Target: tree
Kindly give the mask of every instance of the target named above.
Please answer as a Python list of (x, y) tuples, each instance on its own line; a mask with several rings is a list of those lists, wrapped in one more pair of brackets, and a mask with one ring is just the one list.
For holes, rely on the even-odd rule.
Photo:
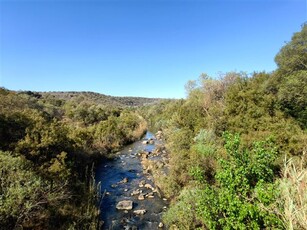
[(283, 75), (287, 75), (291, 74), (296, 71), (305, 70), (307, 70), (307, 23), (304, 23), (301, 31), (294, 34), (291, 41), (281, 48), (280, 52), (276, 55), (275, 60), (278, 66), (278, 71)]
[(278, 101), (281, 107), (281, 109), (291, 116), (298, 120), (303, 128), (307, 127), (307, 58), (307, 24), (305, 23), (302, 27), (301, 31), (294, 34), (291, 41), (284, 46), (276, 56), (275, 60), (278, 66), (277, 72), (276, 73), (277, 77)]

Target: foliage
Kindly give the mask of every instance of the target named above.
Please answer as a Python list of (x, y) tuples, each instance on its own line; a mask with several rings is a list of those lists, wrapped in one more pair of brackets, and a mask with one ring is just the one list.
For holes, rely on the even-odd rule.
[[(215, 78), (202, 74), (198, 80), (189, 81), (186, 86), (187, 98), (183, 100), (163, 101), (156, 105), (146, 107), (140, 112), (149, 120), (149, 124), (152, 128), (163, 130), (164, 136), (170, 157), (168, 175), (162, 178), (157, 178), (163, 192), (174, 200), (165, 216), (165, 220), (171, 227), (174, 223), (178, 228), (187, 229), (201, 228), (218, 229), (239, 229), (280, 228), (289, 227), (289, 218), (293, 218), (290, 223), (296, 228), (302, 228), (298, 224), (304, 215), (305, 199), (298, 195), (304, 190), (297, 190), (291, 179), (289, 172), (293, 171), (293, 179), (296, 170), (288, 170), (287, 176), (279, 181), (280, 171), (283, 167), (282, 162), (285, 156), (302, 158), (307, 147), (306, 118), (307, 79), (306, 38), (307, 27), (304, 23), (301, 31), (294, 34), (291, 41), (284, 46), (276, 56), (275, 60), (278, 66), (277, 70), (271, 73), (257, 72), (248, 75), (244, 73), (230, 73), (222, 74)], [(238, 133), (234, 137), (228, 133)], [(226, 141), (222, 140), (225, 132)], [(259, 140), (268, 140), (260, 143)], [(276, 202), (281, 199), (283, 203)]]
[(180, 193), (179, 200), (168, 212), (165, 217), (166, 222), (170, 224), (173, 223), (183, 229), (195, 229), (198, 225), (203, 226), (209, 229), (252, 229), (275, 228), (282, 228), (282, 224), (278, 216), (271, 212), (267, 211), (266, 207), (273, 203), (277, 195), (276, 191), (276, 186), (273, 182), (273, 162), (277, 152), (266, 142), (257, 142), (251, 151), (244, 149), (240, 149), (240, 140), (238, 135), (231, 135), (225, 132), (225, 148), (227, 152), (227, 158), (219, 161), (220, 167), (215, 176), (217, 182), (215, 186), (211, 186), (206, 183), (196, 189), (184, 190)]
[(77, 94), (76, 100), (69, 100), (44, 94), (29, 92), (14, 92), (4, 89), (0, 89), (0, 172), (1, 176), (0, 203), (0, 211), (1, 229), (27, 228), (36, 229), (98, 229), (100, 225), (99, 216), (99, 209), (97, 205), (99, 194), (93, 177), (89, 178), (87, 167), (110, 155), (109, 153), (132, 141), (139, 139), (147, 129), (147, 125), (144, 119), (136, 113), (134, 109), (117, 107), (101, 104), (87, 98), (88, 95)]
[(22, 227), (34, 228), (38, 226), (45, 226), (45, 228), (53, 224), (47, 222), (48, 220), (52, 222), (52, 210), (63, 202), (66, 202), (71, 196), (68, 190), (67, 182), (63, 181), (59, 183), (53, 184), (45, 180), (34, 172), (32, 164), (21, 157), (14, 157), (11, 153), (0, 151), (0, 181), (1, 179), (0, 188), (0, 222), (2, 227), (6, 226), (6, 229), (20, 228)]
[(306, 83), (307, 79), (307, 70), (301, 70), (289, 75), (284, 81), (283, 79), (283, 84), (280, 85), (278, 95), (278, 101), (282, 109), (288, 114), (297, 119), (300, 123), (300, 125), (306, 128), (307, 118), (307, 87)]
[[(305, 228), (306, 210), (306, 166), (303, 159), (307, 144), (307, 93), (307, 62), (306, 43), (307, 27), (304, 23), (301, 31), (294, 34), (291, 41), (281, 48), (275, 59), (278, 67), (272, 74), (263, 72), (250, 74), (233, 72), (222, 74), (215, 78), (202, 74), (198, 80), (190, 81), (186, 84), (187, 98), (178, 100), (168, 100), (120, 97), (114, 97), (88, 92), (51, 92), (47, 93), (25, 92), (13, 92), (0, 87), (0, 213), (1, 227), (8, 229), (17, 228), (47, 229), (51, 226), (66, 229), (94, 229), (99, 227), (99, 212), (95, 203), (99, 197), (93, 179), (87, 169), (100, 158), (112, 156), (110, 152), (117, 151), (121, 146), (141, 138), (148, 126), (154, 131), (163, 129), (163, 137), (169, 152), (168, 174), (156, 179), (165, 196), (172, 198), (173, 202), (164, 217), (165, 222), (171, 227), (174, 223), (179, 229), (280, 229), (284, 228), (295, 229)], [(283, 166), (282, 161), (285, 156), (300, 159), (295, 165), (292, 160)], [(280, 172), (282, 167), (284, 171), (280, 179)]]
[(278, 83), (276, 85), (278, 100), (282, 110), (299, 121), (302, 127), (306, 128), (307, 120), (307, 96), (306, 94), (307, 90), (306, 86), (307, 74), (307, 24), (304, 24), (301, 31), (294, 34), (291, 41), (284, 46), (276, 56), (275, 60), (279, 68), (278, 67), (275, 78)]
[(164, 215), (163, 220), (168, 226), (172, 226), (174, 223), (176, 227), (173, 229), (187, 230), (192, 229), (196, 229), (197, 226), (200, 225), (200, 221), (197, 219), (195, 211), (199, 200), (202, 199), (201, 192), (199, 189), (193, 189), (187, 188), (189, 189), (183, 189), (178, 197), (177, 197), (176, 201)]
[(287, 117), (279, 108), (276, 95), (270, 92), (271, 75), (264, 73), (255, 73), (252, 78), (238, 78), (236, 82), (229, 87), (225, 97), (226, 103), (223, 118), (224, 127), (229, 131), (241, 133), (243, 141), (249, 144), (258, 139), (263, 139), (269, 136), (274, 137), (276, 143), (279, 147), (279, 151), (284, 153), (289, 152), (292, 154), (297, 153), (301, 153), (304, 146), (305, 145), (304, 140), (306, 136), (296, 120)]
[(72, 102), (78, 104), (83, 103), (113, 107), (132, 107), (130, 106), (136, 107), (143, 106), (149, 104), (153, 104), (161, 99), (155, 98), (133, 97), (118, 97), (101, 94), (92, 92), (76, 92), (72, 91), (70, 92), (45, 92), (37, 93), (47, 100), (56, 100), (59, 104), (58, 100), (62, 100), (66, 102)]
[(278, 66), (278, 71), (282, 73), (282, 75), (288, 75), (294, 72), (302, 70), (307, 70), (307, 56), (306, 52), (307, 44), (307, 25), (306, 23), (302, 25), (302, 28), (300, 32), (296, 32), (292, 37), (292, 40), (282, 47), (279, 53), (276, 55), (275, 60)]

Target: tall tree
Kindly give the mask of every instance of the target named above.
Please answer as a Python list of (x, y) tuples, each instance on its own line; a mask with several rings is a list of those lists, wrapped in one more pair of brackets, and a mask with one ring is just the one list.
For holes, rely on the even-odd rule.
[(294, 33), (294, 34), (291, 41), (281, 48), (280, 52), (276, 55), (275, 60), (278, 66), (278, 72), (279, 72), (283, 75), (289, 75), (296, 71), (307, 70), (307, 23), (306, 23), (302, 25), (302, 30), (299, 32)]
[(301, 31), (294, 34), (291, 41), (284, 46), (276, 56), (275, 60), (278, 66), (278, 68), (276, 72), (278, 81), (278, 100), (282, 110), (293, 117), (298, 120), (303, 128), (307, 128), (307, 22), (302, 27)]

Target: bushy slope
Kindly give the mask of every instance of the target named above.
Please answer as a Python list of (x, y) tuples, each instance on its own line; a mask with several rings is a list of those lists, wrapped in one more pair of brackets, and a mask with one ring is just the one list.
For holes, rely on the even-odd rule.
[(100, 224), (99, 219), (99, 211), (97, 204), (99, 197), (93, 176), (94, 165), (99, 161), (111, 156), (110, 153), (117, 150), (124, 145), (140, 138), (147, 129), (146, 121), (132, 108), (125, 109), (121, 106), (114, 106), (91, 100), (87, 100), (82, 102), (42, 96), (38, 93), (28, 92), (14, 92), (0, 88), (0, 229), (98, 229)]
[[(307, 109), (307, 25), (303, 25), (302, 31), (294, 34), (291, 41), (282, 48), (276, 57), (278, 69), (271, 73), (254, 73), (248, 76), (244, 73), (227, 73), (216, 78), (212, 78), (203, 73), (197, 81), (191, 81), (187, 84), (188, 96), (187, 100), (165, 101), (159, 104), (142, 108), (143, 115), (149, 120), (153, 128), (163, 130), (170, 156), (169, 165), (169, 174), (165, 176), (160, 176), (155, 179), (165, 195), (173, 199), (169, 211), (164, 215), (164, 220), (172, 229), (305, 229), (305, 225), (301, 223), (307, 212), (307, 199), (303, 194), (307, 185), (306, 153), (307, 147), (306, 113)], [(285, 163), (290, 159), (291, 165)]]
[(119, 107), (135, 107), (142, 106), (147, 104), (151, 104), (157, 102), (162, 99), (156, 98), (133, 97), (119, 97), (106, 95), (92, 92), (38, 92), (38, 94), (41, 94), (43, 98), (48, 98), (61, 99), (67, 101), (74, 101), (83, 102), (94, 103), (98, 105), (110, 106)]

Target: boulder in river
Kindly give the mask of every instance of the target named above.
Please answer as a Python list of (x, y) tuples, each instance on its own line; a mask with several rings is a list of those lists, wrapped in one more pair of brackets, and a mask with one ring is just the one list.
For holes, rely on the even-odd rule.
[(116, 204), (116, 209), (121, 210), (132, 210), (133, 206), (133, 201), (129, 200), (122, 200), (124, 201), (119, 201), (117, 205)]
[(134, 210), (133, 213), (137, 215), (143, 215), (147, 212), (146, 211), (145, 209), (141, 209), (137, 210)]
[(143, 186), (148, 189), (154, 190), (153, 186), (150, 184), (148, 183)]
[(124, 179), (118, 182), (119, 184), (126, 183), (128, 182), (128, 178), (125, 177)]
[(147, 142), (151, 145), (153, 145), (155, 143), (154, 140), (150, 140)]
[(148, 140), (146, 140), (142, 142), (142, 144), (147, 145), (149, 143)]
[(133, 191), (132, 190), (131, 196), (138, 195), (142, 192), (142, 190), (137, 189)]
[(141, 154), (141, 158), (146, 159), (148, 158), (149, 154), (148, 152), (144, 152)]
[(154, 194), (155, 193), (151, 192), (147, 194), (146, 197), (149, 198), (154, 198)]
[(140, 194), (138, 197), (138, 200), (144, 200), (145, 198), (144, 194)]

